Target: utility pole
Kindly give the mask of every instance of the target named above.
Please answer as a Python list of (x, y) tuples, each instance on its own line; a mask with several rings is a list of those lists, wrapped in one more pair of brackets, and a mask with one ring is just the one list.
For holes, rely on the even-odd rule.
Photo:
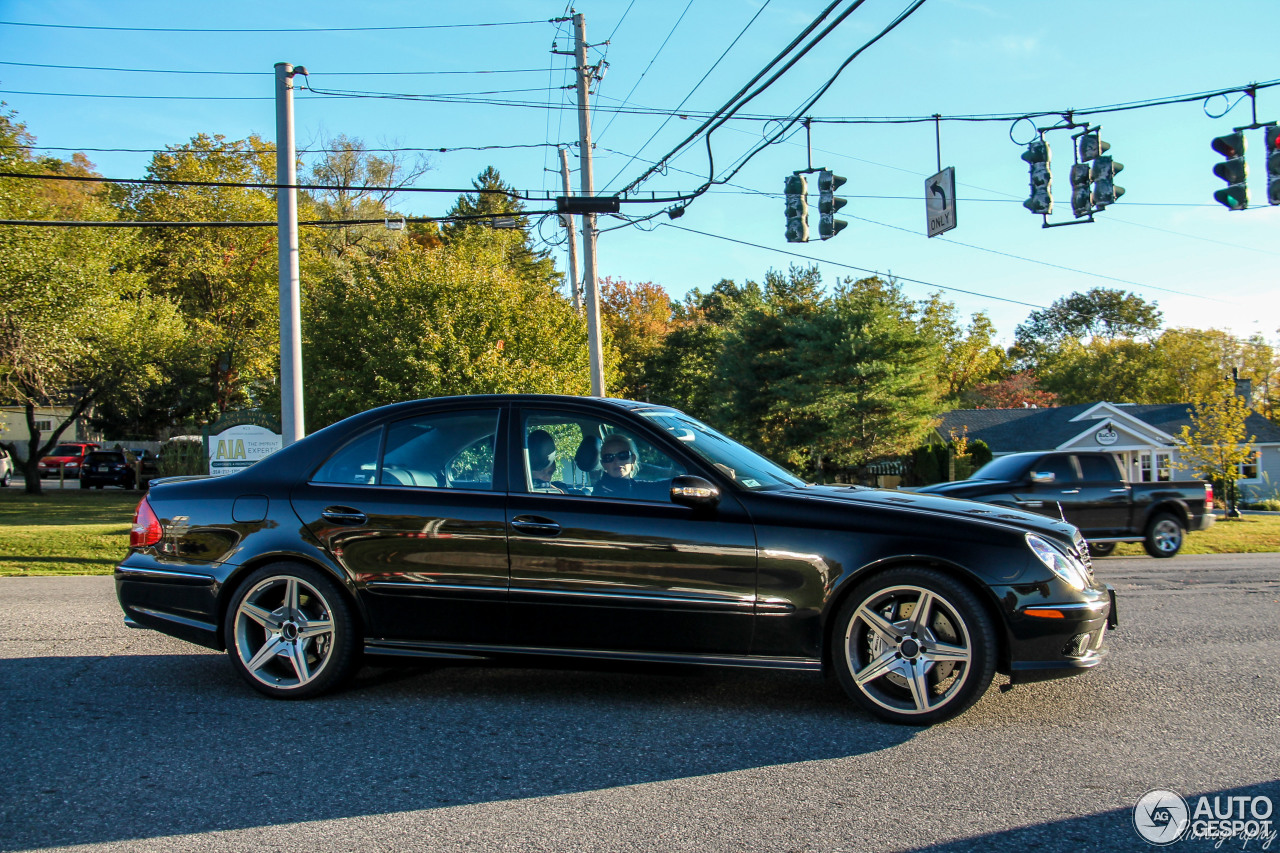
[[(591, 392), (593, 396), (601, 397), (605, 394), (599, 311), (599, 294), (596, 261), (596, 213), (583, 213), (583, 250), (585, 270), (585, 304), (588, 329), (588, 340)], [(578, 111), (580, 135), (580, 193), (588, 199), (594, 198), (594, 191), (589, 104), (589, 91), (591, 79), (591, 69), (587, 63), (587, 46), (585, 34), (585, 19), (583, 13), (574, 13), (573, 18), (575, 34), (575, 60), (577, 76)]]
[[(583, 306), (582, 302), (581, 281), (579, 277), (577, 247), (576, 242), (577, 236), (572, 214), (561, 214), (562, 225), (567, 229), (570, 273), (570, 285), (572, 302), (576, 312), (581, 312)], [(567, 197), (572, 195), (567, 149), (560, 146), (561, 172), (564, 194)]]
[(305, 433), (302, 385), (299, 249), (296, 190), (297, 185), (294, 128), (292, 78), (297, 74), (307, 75), (306, 68), (281, 62), (275, 65), (276, 97), (276, 161), (278, 249), (278, 262), (282, 446), (287, 446), (301, 439)]

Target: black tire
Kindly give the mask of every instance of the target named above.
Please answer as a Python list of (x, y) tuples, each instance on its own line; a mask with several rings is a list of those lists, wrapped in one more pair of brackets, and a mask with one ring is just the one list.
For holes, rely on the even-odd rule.
[(1099, 542), (1097, 543), (1089, 543), (1089, 552), (1092, 557), (1104, 557), (1110, 555), (1115, 549), (1117, 543), (1111, 542)]
[(90, 488), (90, 484), (80, 477), (79, 484), (80, 489), (86, 489)]
[(297, 563), (276, 563), (262, 567), (248, 576), (234, 593), (224, 617), (224, 635), (232, 667), (251, 687), (272, 698), (287, 699), (309, 698), (335, 688), (354, 674), (359, 664), (361, 648), (354, 616), (340, 588), (329, 576), (315, 568)]
[(11, 480), (11, 471), (5, 471), (0, 477), (0, 487), (9, 487)]
[[(860, 583), (840, 608), (832, 630), (832, 660), (842, 687), (854, 701), (872, 714), (890, 722), (909, 725), (929, 725), (961, 714), (986, 692), (994, 676), (997, 653), (995, 627), (973, 592), (950, 576), (931, 569), (905, 567), (889, 570)], [(914, 618), (922, 604), (926, 611), (923, 626)]]
[(1148, 555), (1157, 558), (1167, 558), (1175, 556), (1180, 550), (1185, 539), (1185, 530), (1180, 520), (1174, 515), (1167, 513), (1159, 513), (1150, 518), (1143, 544)]

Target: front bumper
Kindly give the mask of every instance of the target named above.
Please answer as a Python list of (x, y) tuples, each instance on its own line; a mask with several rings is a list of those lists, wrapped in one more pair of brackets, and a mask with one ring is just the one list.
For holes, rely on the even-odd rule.
[(1048, 601), (1043, 594), (1043, 587), (1028, 596), (1028, 589), (1010, 590), (1017, 598), (1017, 603), (1007, 613), (1008, 658), (1002, 670), (1017, 684), (1071, 676), (1097, 666), (1107, 654), (1106, 633), (1118, 626), (1115, 591), (1108, 585), (1104, 588), (1088, 588), (1077, 601)]

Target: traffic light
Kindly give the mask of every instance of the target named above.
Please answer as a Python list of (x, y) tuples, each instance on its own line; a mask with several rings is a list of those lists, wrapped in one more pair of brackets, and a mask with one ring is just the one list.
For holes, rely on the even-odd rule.
[[(1123, 164), (1116, 162), (1112, 157), (1104, 156), (1111, 146), (1100, 138), (1100, 130), (1091, 130), (1081, 135), (1078, 148), (1079, 158), (1082, 164), (1087, 164), (1089, 175), (1088, 180), (1093, 183), (1089, 191), (1090, 203), (1094, 209), (1101, 210), (1122, 196), (1125, 190), (1115, 184), (1115, 175), (1123, 169)], [(1077, 217), (1087, 215), (1089, 209), (1082, 213), (1076, 205), (1075, 193), (1073, 191), (1073, 210)], [(1077, 173), (1073, 168), (1072, 179), (1075, 188)], [(1080, 175), (1085, 172), (1081, 168)]]
[(1100, 156), (1093, 161), (1092, 172), (1093, 184), (1093, 202), (1099, 210), (1114, 202), (1125, 193), (1124, 188), (1115, 184), (1114, 179), (1116, 174), (1123, 169), (1123, 164), (1115, 161), (1110, 156)]
[(1280, 205), (1280, 127), (1272, 125), (1265, 128), (1267, 183), (1268, 201), (1270, 205)]
[(809, 239), (808, 216), (807, 179), (802, 175), (792, 175), (787, 177), (785, 181), (786, 215), (786, 238), (788, 242), (805, 242)]
[(1225, 157), (1226, 161), (1215, 164), (1213, 171), (1216, 176), (1226, 181), (1229, 186), (1214, 193), (1215, 200), (1233, 210), (1242, 210), (1248, 208), (1247, 165), (1245, 159), (1246, 142), (1243, 132), (1238, 131), (1214, 139), (1211, 144), (1213, 150)]
[(835, 213), (847, 204), (847, 199), (833, 195), (835, 191), (848, 180), (827, 170), (819, 170), (819, 234), (821, 239), (825, 240), (834, 236), (849, 225), (847, 221), (835, 218)]
[(1078, 218), (1090, 215), (1093, 211), (1094, 199), (1092, 184), (1092, 169), (1090, 164), (1086, 162), (1073, 165), (1070, 174), (1070, 180), (1072, 188), (1072, 208), (1074, 215)]
[(1027, 209), (1036, 214), (1051, 214), (1053, 209), (1050, 164), (1051, 154), (1050, 147), (1042, 136), (1031, 142), (1021, 156), (1030, 166), (1030, 182), (1031, 196), (1023, 204)]

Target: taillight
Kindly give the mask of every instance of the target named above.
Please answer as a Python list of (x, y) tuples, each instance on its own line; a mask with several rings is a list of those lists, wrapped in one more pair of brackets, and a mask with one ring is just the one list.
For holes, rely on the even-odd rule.
[(133, 525), (130, 532), (130, 548), (137, 548), (146, 547), (157, 544), (162, 538), (162, 530), (159, 522), (151, 507), (147, 498), (143, 498), (139, 504), (136, 511)]
[(1214, 510), (1214, 497), (1212, 483), (1205, 483), (1205, 507), (1206, 511)]

